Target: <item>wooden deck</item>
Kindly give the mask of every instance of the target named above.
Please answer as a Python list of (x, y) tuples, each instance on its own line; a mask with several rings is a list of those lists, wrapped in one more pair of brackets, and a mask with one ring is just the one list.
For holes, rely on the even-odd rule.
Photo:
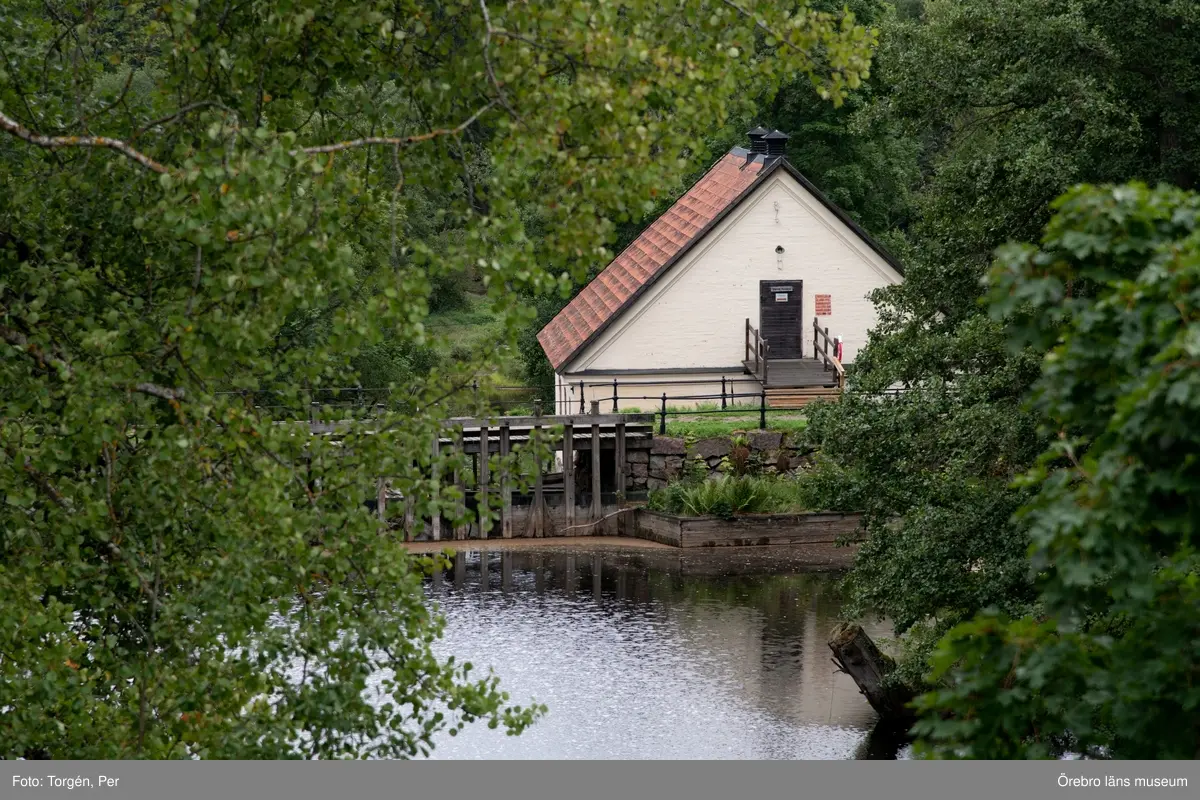
[[(820, 387), (838, 387), (838, 376), (834, 371), (826, 369), (821, 362), (810, 359), (770, 360), (765, 388), (769, 390), (774, 389)], [(748, 373), (761, 378), (761, 364), (757, 370), (754, 360), (742, 362)]]

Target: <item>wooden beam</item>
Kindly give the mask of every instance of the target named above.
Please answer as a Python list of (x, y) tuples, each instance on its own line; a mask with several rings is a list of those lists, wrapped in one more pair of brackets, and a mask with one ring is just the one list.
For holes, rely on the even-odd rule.
[[(600, 519), (602, 506), (601, 501), (601, 462), (600, 439), (600, 428), (599, 424), (592, 423), (591, 472), (591, 484), (592, 494), (591, 513), (593, 521)], [(589, 534), (595, 533), (594, 529), (589, 529)]]
[(483, 418), (457, 417), (446, 420), (445, 424), (448, 430), (459, 426), (468, 431), (472, 431), (484, 425), (506, 424), (512, 428), (532, 428), (535, 424), (547, 427), (571, 423), (577, 426), (590, 424), (594, 421), (602, 425), (611, 425), (620, 422), (635, 424), (653, 424), (655, 415), (651, 413), (622, 414), (603, 413), (601, 414), (577, 414), (546, 416), (509, 416), (494, 418)]
[(501, 500), (502, 504), (501, 513), (501, 521), (502, 537), (506, 539), (512, 538), (512, 498), (509, 466), (507, 460), (510, 451), (509, 428), (507, 424), (501, 424), (500, 429), (500, 456), (502, 460), (500, 484)]
[[(466, 519), (466, 507), (465, 500), (466, 488), (465, 477), (461, 468), (456, 466), (454, 473), (454, 482), (460, 498), (455, 503), (455, 517), (456, 523), (454, 531), (454, 537), (457, 541), (466, 539), (469, 532), (469, 524)], [(457, 459), (463, 455), (462, 432), (460, 428), (456, 434), (455, 441)]]
[(544, 521), (543, 506), (544, 502), (543, 481), (543, 467), (539, 451), (541, 428), (535, 425), (530, 442), (531, 449), (535, 458), (535, 479), (533, 504), (531, 510), (528, 528), (531, 538), (541, 538), (544, 534)]
[(626, 456), (625, 423), (617, 423), (615, 433), (615, 472), (617, 500), (619, 506), (625, 498), (626, 474)]
[(386, 521), (387, 499), (387, 492), (388, 484), (387, 480), (380, 477), (377, 481), (377, 514), (380, 521)]
[(486, 539), (488, 535), (490, 526), (490, 517), (488, 511), (488, 493), (490, 477), (489, 446), (489, 428), (485, 425), (481, 430), (481, 449), (479, 465), (479, 474), (477, 490), (477, 513), (479, 521), (480, 539)]
[(415, 533), (415, 513), (414, 502), (411, 491), (405, 494), (405, 507), (403, 527), (404, 531), (404, 541), (411, 541)]
[(512, 560), (513, 556), (512, 552), (501, 550), (501, 585), (502, 591), (506, 593), (511, 590), (512, 580)]
[(575, 504), (574, 441), (574, 427), (569, 423), (564, 426), (562, 453), (563, 451), (563, 467), (565, 518), (565, 527), (570, 528), (575, 524)]
[(432, 444), (431, 475), (431, 482), (434, 494), (435, 508), (431, 515), (431, 537), (433, 541), (439, 541), (441, 537), (441, 517), (440, 508), (437, 508), (437, 503), (440, 499), (440, 467), (439, 463), (440, 453), (440, 440), (434, 436)]

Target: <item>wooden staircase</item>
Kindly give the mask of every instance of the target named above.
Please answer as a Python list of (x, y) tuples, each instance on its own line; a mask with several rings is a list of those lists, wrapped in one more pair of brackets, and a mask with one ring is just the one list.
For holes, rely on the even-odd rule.
[(827, 399), (838, 400), (843, 390), (837, 386), (810, 386), (806, 387), (786, 388), (766, 388), (766, 401), (768, 407), (780, 409), (798, 409), (814, 401)]

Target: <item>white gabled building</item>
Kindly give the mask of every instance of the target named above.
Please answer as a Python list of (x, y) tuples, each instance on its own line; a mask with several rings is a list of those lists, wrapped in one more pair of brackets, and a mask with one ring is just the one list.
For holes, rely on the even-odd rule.
[(658, 408), (654, 399), (666, 393), (672, 406), (716, 401), (722, 390), (757, 396), (764, 388), (777, 406), (804, 400), (805, 396), (839, 388), (842, 363), (851, 363), (878, 319), (869, 292), (902, 281), (902, 266), (782, 156), (787, 135), (758, 128), (750, 132), (751, 149), (733, 148), (618, 256), (541, 331), (538, 338), (556, 373), (556, 413), (578, 412), (595, 399), (609, 412), (615, 385), (620, 407)]

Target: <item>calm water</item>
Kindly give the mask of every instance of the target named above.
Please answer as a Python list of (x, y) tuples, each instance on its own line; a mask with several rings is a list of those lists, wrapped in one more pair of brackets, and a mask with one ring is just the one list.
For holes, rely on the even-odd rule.
[[(835, 673), (826, 641), (840, 609), (833, 575), (799, 572), (789, 563), (749, 563), (745, 557), (712, 552), (684, 558), (675, 551), (548, 551), (461, 553), (453, 569), (428, 580), (426, 591), (448, 620), (440, 651), (495, 670), (514, 702), (538, 701), (549, 707), (548, 714), (517, 738), (478, 724), (436, 742), (435, 758), (536, 759), (838, 759), (872, 756), (866, 739), (876, 717), (847, 676)], [(867, 629), (874, 637), (891, 634), (878, 624)]]

